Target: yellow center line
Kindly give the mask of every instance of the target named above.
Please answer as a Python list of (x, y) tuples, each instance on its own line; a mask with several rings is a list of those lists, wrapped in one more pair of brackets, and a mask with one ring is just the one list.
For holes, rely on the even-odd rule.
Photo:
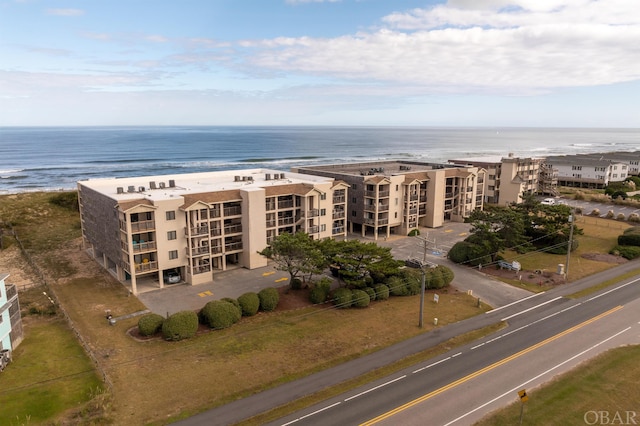
[(623, 306), (618, 306), (614, 308), (551, 337), (488, 366), (466, 376), (438, 389), (396, 408), (366, 422), (361, 424), (361, 426), (372, 425), (388, 418), (398, 413), (416, 405), (442, 393), (511, 361), (579, 329), (596, 321), (623, 308)]

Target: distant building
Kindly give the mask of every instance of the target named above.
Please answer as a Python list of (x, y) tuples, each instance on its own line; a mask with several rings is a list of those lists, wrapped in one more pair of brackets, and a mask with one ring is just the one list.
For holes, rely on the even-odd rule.
[[(6, 273), (0, 273), (0, 351), (12, 351), (23, 341), (23, 333), (17, 287), (4, 281), (10, 276)], [(0, 359), (0, 369), (1, 371), (3, 361)], [(2, 353), (0, 353), (0, 358), (2, 357)]]
[(350, 232), (360, 232), (363, 236), (370, 232), (376, 240), (379, 236), (387, 237), (393, 234), (405, 235), (420, 226), (433, 228), (442, 226), (447, 221), (462, 221), (475, 209), (482, 209), (485, 172), (478, 167), (408, 161), (383, 161), (375, 162), (336, 164), (293, 168), (296, 173), (328, 177), (345, 182), (349, 185), (349, 196), (346, 208)]
[(623, 181), (628, 177), (629, 165), (623, 162), (610, 160), (603, 157), (595, 157), (591, 155), (572, 155), (568, 156), (553, 156), (545, 158), (545, 163), (557, 170), (558, 185), (563, 186), (583, 188), (600, 189), (604, 188), (612, 182), (619, 182)]
[(522, 202), (522, 195), (541, 192), (554, 193), (556, 181), (553, 172), (544, 165), (544, 158), (527, 157), (527, 158), (514, 157), (512, 153), (506, 157), (495, 156), (480, 157), (448, 160), (453, 164), (475, 166), (486, 170), (486, 177), (484, 185), (484, 202), (501, 205), (517, 204)]
[(252, 269), (267, 265), (267, 259), (259, 254), (275, 237), (284, 232), (307, 232), (313, 239), (346, 238), (346, 204), (348, 185), (335, 179), (262, 169), (242, 170), (157, 176), (89, 180), (78, 182), (81, 221), (84, 243), (94, 258), (136, 294), (141, 286), (163, 289), (165, 284), (182, 281), (195, 285), (213, 281), (216, 272), (241, 267)]
[(636, 151), (634, 152), (618, 152), (598, 153), (584, 154), (581, 156), (602, 160), (607, 160), (614, 163), (622, 163), (628, 166), (627, 170), (627, 174), (636, 176), (640, 175), (640, 151)]

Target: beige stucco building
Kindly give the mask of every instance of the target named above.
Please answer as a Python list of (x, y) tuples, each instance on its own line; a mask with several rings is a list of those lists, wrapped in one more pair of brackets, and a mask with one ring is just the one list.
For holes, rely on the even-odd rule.
[(305, 232), (315, 239), (346, 237), (346, 204), (348, 185), (336, 179), (263, 169), (242, 170), (158, 176), (87, 180), (78, 182), (80, 210), (84, 243), (94, 258), (136, 294), (141, 281), (147, 286), (164, 287), (168, 274), (179, 274), (179, 279), (193, 285), (214, 281), (215, 272), (237, 267), (254, 268), (266, 266), (268, 260), (259, 254), (276, 236), (284, 232)]
[(553, 172), (550, 179), (544, 164), (544, 158), (525, 157), (527, 158), (517, 157), (510, 154), (506, 157), (496, 156), (456, 159), (449, 160), (451, 164), (466, 165), (472, 165), (486, 170), (486, 177), (484, 191), (484, 202), (501, 205), (517, 204), (521, 202), (523, 193), (537, 193), (544, 186), (549, 193), (554, 192)]
[(381, 236), (386, 237), (393, 233), (403, 235), (420, 226), (433, 228), (442, 226), (447, 221), (462, 221), (475, 209), (482, 209), (485, 171), (478, 167), (408, 161), (384, 161), (374, 162), (325, 165), (292, 169), (299, 173), (333, 178), (347, 183), (350, 187), (347, 205), (347, 219), (351, 232), (372, 233), (375, 239)]

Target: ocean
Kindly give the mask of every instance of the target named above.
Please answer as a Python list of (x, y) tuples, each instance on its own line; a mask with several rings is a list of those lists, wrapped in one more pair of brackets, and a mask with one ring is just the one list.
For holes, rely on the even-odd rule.
[(286, 171), (293, 166), (364, 161), (399, 159), (434, 162), (443, 162), (455, 158), (507, 155), (542, 157), (551, 155), (640, 150), (640, 129), (483, 128), (385, 127), (273, 127), (177, 126), (141, 127), (0, 127), (0, 194), (75, 189), (77, 181), (94, 178), (154, 175), (250, 168), (266, 168)]

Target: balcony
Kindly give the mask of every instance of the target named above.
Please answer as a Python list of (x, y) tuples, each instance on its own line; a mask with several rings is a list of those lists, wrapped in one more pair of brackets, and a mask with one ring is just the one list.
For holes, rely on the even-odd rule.
[(216, 245), (212, 246), (211, 247), (211, 254), (218, 254), (222, 253), (222, 246)]
[(272, 202), (267, 202), (266, 205), (266, 209), (267, 211), (271, 211), (276, 209), (276, 203)]
[(242, 225), (240, 224), (235, 224), (231, 225), (228, 225), (224, 227), (225, 234), (240, 233), (242, 232)]
[(225, 207), (223, 211), (224, 211), (224, 215), (227, 216), (241, 215), (242, 211), (241, 206), (233, 206), (231, 207)]
[(375, 212), (376, 210), (376, 204), (369, 204), (364, 206), (364, 211)]
[(340, 219), (345, 217), (345, 212), (342, 210), (337, 210), (333, 212), (332, 217), (334, 219)]
[(333, 204), (336, 204), (345, 203), (346, 199), (347, 198), (343, 195), (339, 196), (334, 196), (333, 199)]
[(275, 227), (277, 223), (276, 220), (267, 220), (266, 223), (266, 227), (268, 228)]
[(308, 234), (312, 234), (319, 233), (319, 226), (309, 226), (306, 231)]
[(285, 217), (283, 218), (279, 218), (278, 221), (278, 226), (290, 225), (294, 223), (294, 217)]
[(309, 209), (307, 213), (307, 217), (318, 217), (320, 212), (319, 209)]
[(332, 230), (332, 234), (334, 235), (339, 234), (343, 234), (345, 232), (345, 228), (343, 227), (333, 227)]
[(215, 237), (219, 236), (223, 233), (222, 232), (221, 228), (213, 227), (212, 227), (210, 231), (210, 236)]
[(18, 294), (16, 285), (12, 284), (7, 284), (5, 285), (6, 291), (6, 297), (8, 302), (9, 302)]
[(207, 226), (196, 226), (198, 227), (193, 227), (189, 229), (189, 232), (191, 236), (196, 236), (207, 235), (209, 232), (209, 227)]
[(151, 251), (155, 251), (157, 249), (157, 245), (155, 241), (150, 241), (152, 242), (133, 242), (133, 252), (136, 253)]
[(151, 220), (147, 221), (131, 222), (131, 231), (132, 233), (144, 231), (151, 230), (155, 229), (155, 221)]
[(417, 201), (419, 197), (418, 194), (411, 194), (409, 198), (411, 202), (412, 201)]
[(278, 202), (278, 208), (280, 209), (291, 208), (295, 205), (294, 204), (293, 200), (282, 200)]
[(226, 252), (233, 251), (238, 251), (243, 249), (243, 246), (241, 241), (237, 242), (233, 242), (225, 243), (225, 250)]
[(158, 262), (156, 261), (152, 261), (150, 262), (145, 262), (138, 264), (135, 265), (135, 272), (136, 274), (140, 273), (156, 271), (158, 270)]
[(195, 247), (191, 248), (191, 253), (190, 255), (189, 250), (187, 247), (186, 251), (186, 254), (189, 255), (194, 256), (198, 256), (205, 255), (210, 253), (210, 250), (208, 246), (203, 246), (199, 247)]
[(201, 266), (196, 266), (192, 267), (192, 271), (194, 275), (195, 275), (212, 271), (211, 270), (211, 266), (209, 265), (199, 265)]
[(214, 208), (209, 210), (210, 218), (219, 218), (221, 215), (221, 210), (218, 208)]
[(385, 212), (389, 210), (389, 205), (387, 204), (379, 204), (378, 207), (378, 211), (383, 212)]

